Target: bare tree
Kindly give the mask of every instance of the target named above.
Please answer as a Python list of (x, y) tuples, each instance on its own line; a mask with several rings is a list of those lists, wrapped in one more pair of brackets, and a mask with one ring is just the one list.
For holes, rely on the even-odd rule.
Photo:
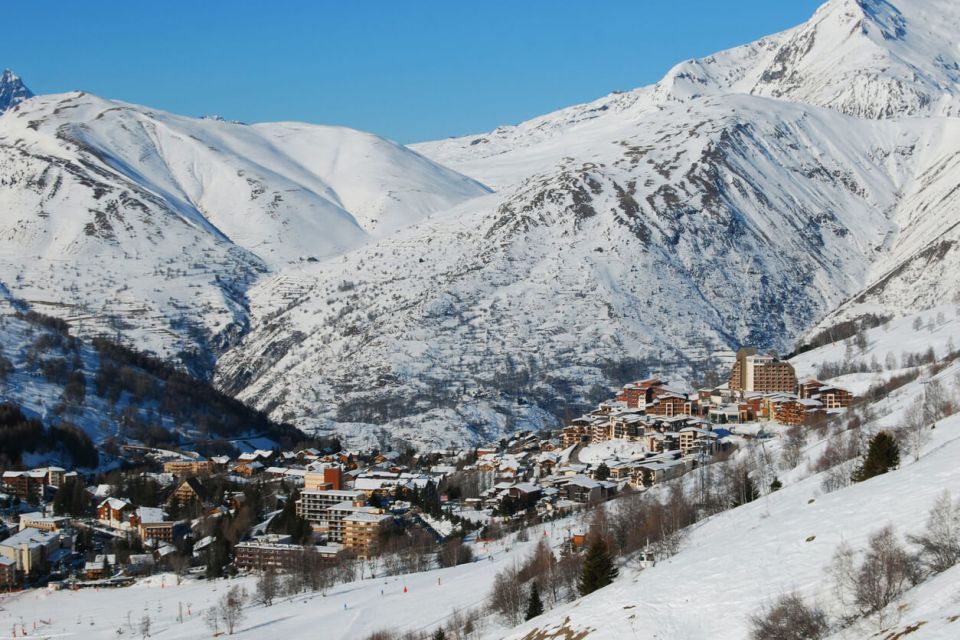
[(175, 575), (177, 585), (180, 585), (186, 572), (191, 565), (191, 559), (189, 555), (177, 552), (170, 555), (170, 565)]
[(826, 636), (828, 629), (827, 617), (823, 610), (814, 606), (807, 606), (798, 593), (789, 593), (781, 596), (761, 613), (750, 617), (752, 629), (750, 634), (751, 640), (819, 640)]
[(949, 393), (942, 383), (939, 379), (932, 379), (924, 385), (924, 402), (926, 409), (926, 422), (931, 423), (937, 421), (950, 414), (953, 409)]
[(862, 326), (856, 331), (855, 337), (855, 344), (858, 349), (860, 353), (865, 353), (869, 345), (869, 342), (866, 335), (866, 332)]
[(229, 635), (233, 634), (236, 627), (242, 621), (245, 616), (243, 607), (247, 597), (246, 591), (238, 585), (233, 585), (220, 600), (217, 607), (217, 611), (220, 619), (223, 623)]
[(150, 638), (151, 623), (152, 625), (149, 615), (144, 615), (141, 619), (139, 625), (139, 632), (142, 639)]
[(821, 489), (826, 493), (830, 493), (848, 486), (852, 483), (852, 473), (855, 465), (850, 461), (846, 461), (838, 464), (828, 469), (825, 473), (821, 483)]
[(897, 369), (897, 362), (896, 355), (892, 352), (888, 352), (887, 356), (886, 356), (884, 365), (886, 370), (892, 370)]
[(464, 544), (462, 538), (454, 538), (443, 543), (438, 554), (438, 560), (441, 567), (450, 567), (471, 562), (473, 559), (473, 553), (470, 547)]
[(911, 542), (919, 546), (921, 560), (926, 568), (934, 573), (938, 573), (946, 570), (960, 562), (960, 501), (954, 503), (949, 492), (945, 490), (936, 501), (928, 517), (925, 531), (921, 535), (907, 537)]
[(579, 578), (582, 574), (582, 569), (583, 559), (581, 555), (573, 552), (567, 552), (562, 554), (554, 569), (552, 590), (556, 592), (556, 600), (559, 602), (562, 598), (573, 599), (578, 596), (578, 591), (577, 587)]
[(780, 465), (782, 469), (787, 470), (797, 467), (802, 457), (802, 449), (805, 444), (805, 437), (802, 430), (799, 426), (794, 426), (787, 430), (785, 436), (785, 441), (781, 452)]
[(278, 581), (275, 568), (271, 565), (267, 565), (261, 573), (257, 581), (256, 590), (257, 600), (267, 606), (271, 606), (278, 590)]
[(520, 622), (522, 609), (525, 603), (525, 594), (516, 568), (507, 568), (497, 573), (494, 579), (493, 587), (489, 596), (489, 606), (491, 610), (502, 615), (510, 624), (514, 626)]
[(555, 568), (557, 563), (556, 558), (546, 541), (541, 540), (536, 546), (519, 570), (518, 575), (519, 580), (525, 583), (531, 581), (536, 582), (541, 596), (546, 600), (546, 604), (551, 607), (558, 601), (559, 591), (554, 575)]
[(204, 614), (204, 620), (206, 624), (213, 632), (215, 636), (219, 634), (219, 629), (220, 617), (217, 605), (206, 610)]
[(819, 472), (825, 471), (842, 463), (857, 457), (860, 449), (859, 443), (860, 429), (852, 429), (847, 433), (838, 433), (830, 437), (822, 454), (813, 467), (814, 471)]
[(879, 626), (883, 626), (885, 608), (897, 599), (907, 589), (919, 581), (920, 575), (917, 563), (900, 543), (892, 527), (888, 526), (871, 535), (863, 560), (858, 567), (855, 560), (856, 555), (848, 545), (842, 545), (835, 553), (832, 570), (842, 602), (848, 602), (854, 605), (859, 615), (877, 614)]
[(932, 439), (928, 426), (928, 412), (924, 400), (921, 396), (906, 408), (903, 426), (895, 432), (903, 447), (912, 453), (915, 462), (919, 459), (921, 450)]

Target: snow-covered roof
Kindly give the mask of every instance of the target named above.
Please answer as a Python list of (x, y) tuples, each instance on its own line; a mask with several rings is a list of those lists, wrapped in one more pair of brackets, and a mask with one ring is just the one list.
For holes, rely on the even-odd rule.
[(597, 488), (601, 486), (599, 482), (585, 476), (577, 475), (570, 478), (566, 484), (577, 486), (588, 489)]
[(376, 523), (391, 518), (391, 516), (387, 514), (368, 513), (368, 512), (359, 511), (350, 515), (349, 515), (344, 518), (345, 521), (372, 523)]
[(58, 533), (50, 531), (44, 531), (30, 527), (23, 529), (0, 542), (0, 546), (13, 547), (18, 547), (24, 544), (31, 546), (39, 544), (46, 544), (59, 537)]
[(151, 524), (163, 522), (165, 521), (166, 515), (161, 508), (151, 507), (138, 507), (137, 514), (142, 524)]
[(133, 506), (133, 505), (125, 500), (118, 498), (111, 497), (102, 501), (98, 506), (98, 508), (107, 505), (110, 509), (115, 510), (121, 510), (129, 508)]

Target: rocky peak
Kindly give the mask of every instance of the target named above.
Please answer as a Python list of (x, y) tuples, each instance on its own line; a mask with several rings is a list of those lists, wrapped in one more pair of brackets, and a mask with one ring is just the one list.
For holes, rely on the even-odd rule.
[(35, 95), (30, 90), (23, 82), (19, 76), (9, 69), (5, 69), (0, 77), (0, 113), (4, 112), (16, 106), (23, 101)]

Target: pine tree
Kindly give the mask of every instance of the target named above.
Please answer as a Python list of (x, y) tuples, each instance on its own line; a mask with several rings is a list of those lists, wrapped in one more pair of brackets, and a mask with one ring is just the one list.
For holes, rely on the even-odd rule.
[(891, 434), (885, 431), (880, 431), (870, 441), (867, 454), (863, 462), (854, 472), (852, 478), (855, 482), (860, 482), (884, 473), (899, 466), (900, 462), (899, 447)]
[(735, 507), (754, 501), (759, 497), (759, 491), (751, 478), (746, 468), (744, 468), (737, 472), (737, 476), (734, 481), (732, 506)]
[(71, 478), (63, 483), (58, 489), (54, 497), (53, 506), (55, 514), (60, 515), (68, 515), (78, 517), (84, 515), (88, 506), (89, 498), (85, 488), (80, 480)]
[(597, 537), (588, 549), (584, 560), (582, 572), (578, 587), (581, 595), (586, 595), (611, 583), (618, 573), (608, 550), (607, 544), (601, 537)]
[(447, 640), (446, 634), (442, 628), (438, 628), (431, 637), (431, 640)]
[(309, 523), (296, 513), (296, 503), (300, 495), (299, 490), (294, 490), (288, 498), (281, 513), (275, 516), (268, 527), (268, 532), (285, 533), (291, 536), (294, 542), (302, 544), (310, 541), (312, 537), (312, 529)]
[(544, 610), (543, 604), (539, 592), (539, 587), (536, 581), (534, 580), (531, 587), (525, 616), (525, 620), (529, 620), (542, 614)]
[(596, 471), (594, 475), (595, 479), (599, 481), (607, 480), (610, 476), (610, 469), (605, 463), (601, 462)]

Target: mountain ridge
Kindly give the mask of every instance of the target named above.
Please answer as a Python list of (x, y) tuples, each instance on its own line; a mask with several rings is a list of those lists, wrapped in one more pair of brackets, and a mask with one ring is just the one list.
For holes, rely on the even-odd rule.
[[(717, 355), (744, 344), (786, 352), (807, 333), (868, 315), (896, 315), (940, 302), (960, 286), (957, 116), (957, 55), (947, 35), (960, 21), (960, 11), (949, 2), (831, 0), (798, 27), (673, 68), (660, 82), (479, 135), (402, 147), (360, 134), (302, 124), (250, 125), (191, 119), (78, 94), (36, 98), (0, 118), (0, 174), (23, 186), (5, 193), (7, 220), (0, 219), (0, 258), (7, 258), (10, 290), (45, 311), (131, 337), (162, 356), (192, 363), (221, 388), (283, 422), (361, 442), (438, 444), (495, 439), (518, 428), (546, 427), (606, 396), (611, 385), (652, 371), (692, 384), (721, 365)], [(73, 258), (64, 273), (21, 266), (39, 238)], [(62, 199), (49, 188), (59, 180), (85, 196)], [(151, 257), (133, 279), (130, 263), (138, 251)], [(90, 246), (108, 247), (112, 260), (92, 259)], [(76, 292), (51, 295), (61, 279)], [(128, 232), (130, 210), (142, 219)]]

